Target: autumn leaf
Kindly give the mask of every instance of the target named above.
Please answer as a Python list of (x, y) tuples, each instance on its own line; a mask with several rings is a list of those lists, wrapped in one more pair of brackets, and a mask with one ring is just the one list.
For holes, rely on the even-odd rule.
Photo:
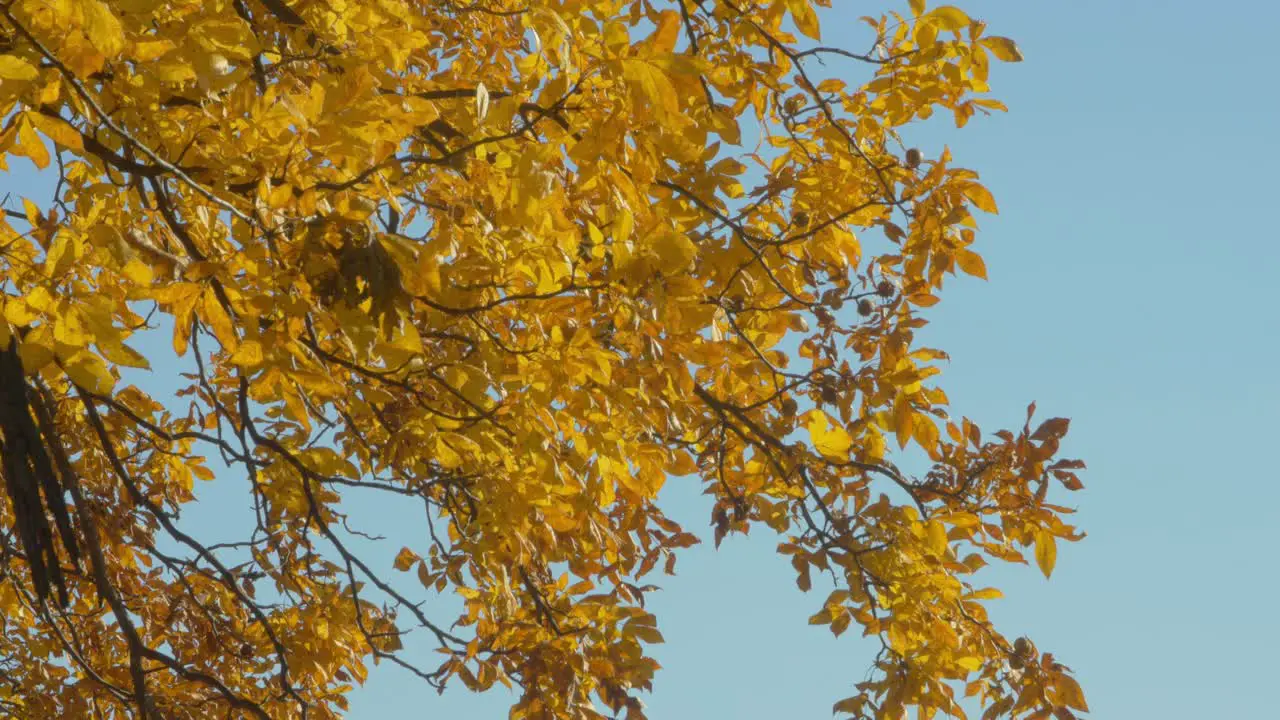
[(2, 54), (0, 58), (0, 80), (24, 81), (35, 80), (38, 76), (38, 69), (23, 59), (10, 54)]
[(1019, 48), (1015, 42), (1007, 37), (995, 36), (988, 36), (981, 40), (982, 45), (989, 49), (998, 59), (1008, 62), (1021, 62), (1024, 58)]
[(1080, 685), (1074, 678), (1064, 673), (1060, 673), (1053, 679), (1059, 701), (1063, 704), (1075, 709), (1085, 712), (1089, 712), (1089, 708)]
[(1055, 537), (1045, 530), (1037, 530), (1035, 534), (1035, 557), (1038, 565), (1045, 577), (1049, 578), (1054, 568), (1057, 550)]
[(948, 5), (943, 5), (935, 8), (922, 16), (921, 20), (931, 22), (937, 25), (940, 30), (951, 31), (957, 31), (967, 28), (970, 22), (968, 15), (957, 7)]
[(36, 127), (49, 138), (62, 147), (75, 151), (83, 150), (83, 142), (80, 133), (62, 119), (48, 116), (43, 114), (34, 113), (29, 116)]
[(417, 555), (408, 548), (402, 548), (395, 558), (394, 565), (395, 569), (401, 571), (406, 571), (416, 563), (418, 559)]
[(109, 58), (116, 56), (124, 50), (126, 41), (121, 24), (108, 5), (100, 0), (79, 0), (84, 14), (84, 28), (89, 39), (98, 51)]
[(926, 525), (928, 543), (931, 551), (938, 556), (945, 556), (947, 547), (947, 536), (945, 528), (943, 524), (937, 520), (930, 520)]
[(967, 249), (961, 249), (956, 256), (956, 262), (960, 269), (970, 275), (987, 280), (987, 272), (985, 262), (980, 255)]
[(1066, 418), (1052, 418), (1043, 422), (1031, 435), (1031, 439), (1036, 440), (1043, 440), (1059, 438), (1065, 435), (1069, 428), (1070, 420)]
[(846, 458), (852, 445), (852, 439), (848, 432), (838, 426), (831, 424), (826, 414), (820, 411), (813, 411), (808, 414), (807, 426), (813, 446), (824, 456), (837, 459)]
[(231, 355), (229, 361), (237, 365), (248, 368), (252, 368), (256, 367), (262, 363), (264, 358), (263, 348), (260, 342), (252, 340), (248, 340), (239, 344), (236, 349)]
[(24, 113), (20, 118), (17, 124), (19, 144), (9, 151), (15, 154), (20, 154), (30, 158), (37, 168), (42, 170), (50, 165), (50, 156), (44, 143), (34, 131), (34, 127), (29, 118), (29, 114)]
[(815, 40), (821, 40), (818, 15), (814, 8), (808, 0), (788, 0), (787, 4), (797, 28), (805, 35)]
[(965, 195), (975, 207), (985, 212), (993, 214), (997, 214), (998, 210), (994, 199), (990, 192), (983, 186), (974, 183), (965, 186), (963, 191)]

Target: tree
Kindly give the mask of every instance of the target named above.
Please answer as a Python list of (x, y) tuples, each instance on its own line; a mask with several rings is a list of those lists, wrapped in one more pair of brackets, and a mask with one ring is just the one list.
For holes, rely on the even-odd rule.
[[(0, 705), (13, 717), (338, 718), (369, 661), (399, 663), (433, 685), (516, 686), (515, 718), (643, 716), (637, 693), (650, 688), (657, 667), (644, 648), (663, 639), (643, 603), (653, 573), (699, 539), (666, 517), (655, 499), (666, 478), (688, 475), (711, 495), (714, 541), (761, 524), (777, 532), (803, 591), (823, 572), (837, 584), (809, 620), (839, 635), (855, 623), (882, 645), (873, 672), (836, 711), (878, 718), (957, 713), (960, 695), (976, 696), (991, 717), (1069, 718), (1086, 704), (1069, 670), (1025, 639), (1007, 640), (988, 620), (983, 602), (1000, 594), (971, 584), (987, 559), (1022, 562), (1028, 548), (1048, 576), (1059, 541), (1081, 537), (1047, 496), (1051, 485), (1078, 491), (1080, 461), (1055, 460), (1066, 419), (985, 435), (933, 383), (945, 354), (914, 341), (948, 274), (985, 275), (971, 211), (997, 211), (976, 173), (902, 142), (903, 127), (946, 108), (958, 123), (1003, 105), (986, 97), (989, 59), (1020, 60), (1018, 47), (953, 6), (911, 6), (865, 22), (874, 46), (865, 53), (820, 44), (820, 0), (386, 0), (343, 3), (273, 0), (9, 0), (0, 5), (0, 149), (58, 175), (54, 198), (8, 206), (0, 233), (0, 434), (3, 444)], [(210, 543), (182, 529), (214, 475), (247, 477), (255, 528), (235, 543)], [(346, 498), (358, 492), (423, 506), (423, 544), (369, 556)], [(459, 621), (430, 616), (419, 601), (435, 593), (456, 594), (465, 608)], [(409, 631), (439, 647), (441, 664), (422, 667), (400, 651)], [(178, 399), (163, 402), (137, 384), (157, 375), (180, 384)], [(828, 71), (857, 65), (870, 76), (859, 85)]]

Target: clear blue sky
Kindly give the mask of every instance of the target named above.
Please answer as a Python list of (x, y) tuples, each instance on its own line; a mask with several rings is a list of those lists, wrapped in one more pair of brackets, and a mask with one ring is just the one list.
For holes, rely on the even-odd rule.
[[(1160, 718), (1164, 720), (1278, 716), (1269, 692), (1279, 667), (1280, 621), (1273, 610), (1280, 574), (1273, 548), (1280, 530), (1280, 477), (1276, 477), (1269, 415), (1280, 405), (1280, 381), (1266, 368), (1280, 350), (1279, 242), (1274, 211), (1280, 208), (1280, 111), (1273, 46), (1280, 6), (1266, 2), (968, 0), (957, 4), (990, 22), (990, 32), (1017, 38), (1027, 61), (993, 71), (994, 93), (1012, 108), (1008, 115), (977, 119), (958, 135), (938, 124), (905, 133), (927, 152), (949, 142), (960, 164), (979, 169), (1003, 212), (984, 221), (979, 240), (992, 280), (951, 283), (923, 339), (953, 354), (942, 380), (955, 406), (988, 429), (1019, 424), (1027, 402), (1037, 400), (1042, 414), (1074, 419), (1063, 453), (1087, 460), (1086, 491), (1073, 496), (1087, 540), (1062, 548), (1052, 582), (1031, 568), (996, 569), (987, 578), (1007, 591), (992, 613), (1008, 634), (1027, 634), (1077, 671), (1097, 718)], [(668, 642), (655, 653), (664, 667), (647, 702), (652, 718), (824, 718), (868, 668), (872, 645), (805, 624), (822, 596), (797, 592), (789, 565), (772, 553), (777, 538), (763, 532), (689, 550), (651, 602)], [(411, 717), (505, 718), (507, 697), (451, 691), (440, 697), (393, 667), (382, 666), (352, 698), (352, 720)], [(701, 532), (708, 516), (696, 488), (674, 481), (663, 494), (674, 516)], [(823, 19), (827, 39), (835, 43), (859, 15), (886, 5), (836, 0)], [(26, 191), (29, 164), (16, 160), (0, 191)], [(218, 499), (238, 492), (231, 482), (193, 524), (218, 524)], [(389, 534), (411, 533), (406, 521), (384, 513)]]

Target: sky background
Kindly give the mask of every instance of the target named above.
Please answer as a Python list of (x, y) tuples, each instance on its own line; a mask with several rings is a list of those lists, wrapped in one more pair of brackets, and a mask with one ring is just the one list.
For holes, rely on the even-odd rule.
[[(1027, 61), (993, 67), (993, 92), (1012, 112), (975, 120), (959, 134), (942, 122), (903, 131), (929, 157), (950, 144), (958, 165), (977, 169), (999, 202), (1001, 215), (982, 219), (978, 247), (985, 257), (991, 281), (951, 281), (920, 340), (952, 354), (941, 381), (955, 408), (988, 430), (1021, 425), (1027, 402), (1038, 401), (1040, 416), (1073, 418), (1062, 455), (1087, 460), (1086, 491), (1069, 496), (1088, 539), (1062, 547), (1051, 582), (1032, 567), (995, 567), (975, 582), (1002, 587), (1007, 599), (991, 602), (992, 616), (1008, 636), (1026, 634), (1076, 671), (1097, 719), (1273, 717), (1280, 621), (1273, 608), (1280, 578), (1274, 547), (1280, 528), (1280, 484), (1271, 455), (1280, 381), (1269, 367), (1280, 348), (1280, 304), (1274, 296), (1280, 253), (1274, 210), (1280, 209), (1280, 111), (1272, 47), (1280, 6), (1265, 2), (966, 0), (957, 4), (990, 24), (988, 33), (1015, 37)], [(829, 718), (832, 702), (849, 695), (868, 668), (875, 642), (806, 625), (826, 591), (798, 592), (790, 566), (773, 552), (777, 536), (761, 532), (689, 549), (650, 601), (667, 641), (654, 652), (663, 668), (647, 701), (651, 718)], [(351, 718), (505, 717), (509, 697), (452, 690), (442, 696), (385, 664), (352, 697)], [(692, 483), (675, 480), (662, 493), (671, 515), (699, 533), (707, 530), (707, 508)], [(839, 44), (863, 12), (878, 12), (890, 4), (838, 0), (822, 16), (826, 44)], [(223, 516), (218, 502), (244, 493), (236, 481), (222, 481), (193, 523), (215, 529)], [(0, 175), (0, 193), (29, 194), (31, 164), (15, 158), (11, 175)], [(410, 531), (415, 511), (379, 515), (389, 535)]]

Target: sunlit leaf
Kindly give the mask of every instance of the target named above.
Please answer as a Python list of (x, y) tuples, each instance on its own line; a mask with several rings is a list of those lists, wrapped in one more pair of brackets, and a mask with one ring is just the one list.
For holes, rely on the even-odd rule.
[(987, 279), (987, 272), (985, 262), (981, 256), (975, 252), (965, 249), (961, 249), (956, 256), (956, 262), (960, 269), (970, 275), (984, 279)]
[(0, 80), (25, 81), (34, 80), (39, 74), (37, 68), (23, 59), (9, 54), (0, 54)]
[(982, 45), (989, 49), (998, 59), (1008, 62), (1021, 62), (1024, 58), (1017, 44), (1009, 38), (998, 36), (989, 36), (981, 40)]
[(1056, 562), (1056, 539), (1047, 530), (1038, 530), (1035, 535), (1035, 557), (1038, 565), (1046, 578), (1050, 577)]
[(943, 5), (937, 7), (925, 14), (922, 18), (937, 25), (940, 30), (949, 31), (956, 31), (968, 28), (971, 19), (965, 12), (954, 6)]
[(818, 452), (825, 456), (838, 459), (847, 457), (852, 443), (852, 439), (848, 432), (836, 425), (831, 424), (826, 414), (819, 411), (814, 411), (808, 414), (807, 428), (810, 434), (811, 441)]

